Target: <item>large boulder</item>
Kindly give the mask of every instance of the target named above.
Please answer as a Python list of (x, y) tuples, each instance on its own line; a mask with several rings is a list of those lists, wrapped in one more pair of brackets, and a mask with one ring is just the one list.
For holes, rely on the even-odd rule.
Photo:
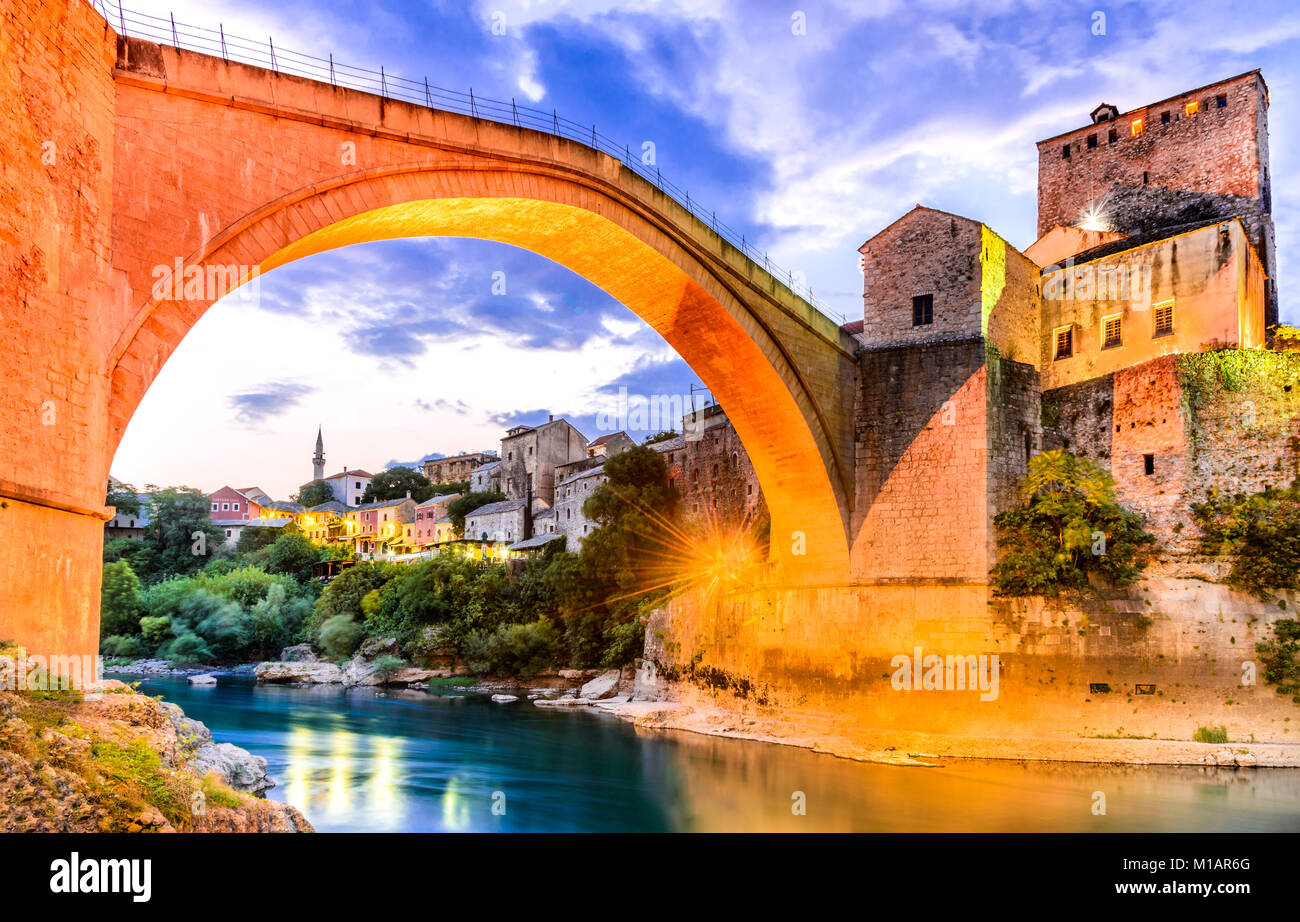
[(261, 797), (265, 791), (275, 786), (275, 782), (267, 775), (267, 759), (252, 754), (242, 748), (229, 743), (214, 743), (211, 731), (200, 721), (186, 716), (177, 705), (163, 701), (162, 706), (176, 732), (179, 756), (188, 763), (189, 769), (200, 778), (213, 771), (228, 785), (238, 791)]
[(319, 658), (310, 644), (303, 643), (283, 648), (279, 659), (284, 662), (318, 662)]
[(431, 678), (444, 675), (448, 672), (444, 669), (431, 669), (407, 666), (400, 668), (384, 679), (375, 673), (373, 662), (357, 656), (347, 663), (342, 673), (342, 682), (348, 686), (408, 685), (421, 682), (426, 682)]
[(613, 669), (605, 672), (583, 685), (579, 693), (580, 698), (588, 700), (599, 700), (611, 697), (616, 694), (621, 675), (620, 669)]
[(208, 744), (199, 748), (190, 761), (189, 769), (201, 778), (209, 772), (215, 772), (233, 789), (256, 796), (263, 796), (265, 791), (275, 786), (275, 782), (267, 774), (267, 760), (231, 743)]
[(343, 671), (336, 664), (325, 662), (288, 662), (279, 661), (260, 663), (253, 672), (258, 682), (267, 683), (302, 684), (338, 684), (344, 681)]

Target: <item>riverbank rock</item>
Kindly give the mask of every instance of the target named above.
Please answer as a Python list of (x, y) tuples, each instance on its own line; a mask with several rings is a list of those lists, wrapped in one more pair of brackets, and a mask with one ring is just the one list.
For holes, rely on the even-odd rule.
[(613, 669), (605, 672), (583, 685), (579, 693), (579, 698), (591, 700), (598, 700), (615, 696), (621, 677), (621, 673), (619, 669)]
[(584, 698), (578, 698), (565, 697), (553, 699), (539, 699), (532, 701), (536, 707), (548, 708), (565, 709), (587, 707), (593, 703), (589, 700)]
[(204, 686), (215, 686), (217, 683), (217, 679), (211, 675), (207, 674), (189, 676), (188, 681), (189, 685)]
[(190, 771), (201, 778), (213, 770), (231, 789), (262, 798), (265, 791), (275, 786), (275, 782), (268, 774), (266, 760), (230, 743), (214, 743), (211, 731), (200, 721), (189, 717), (175, 704), (163, 701), (162, 706), (176, 732), (178, 761), (185, 761)]
[(398, 656), (398, 644), (395, 638), (388, 637), (384, 638), (370, 638), (363, 642), (358, 652), (363, 659), (372, 660), (384, 655), (393, 656)]
[(518, 700), (518, 696), (505, 694), (495, 694), (491, 696), (491, 701), (498, 703), (510, 703)]
[(310, 644), (305, 643), (290, 646), (283, 648), (280, 655), (280, 661), (285, 662), (319, 662), (320, 660), (318, 656)]
[[(271, 785), (264, 760), (230, 744), (214, 744), (209, 729), (176, 707), (135, 691), (120, 682), (106, 679), (98, 697), (33, 698), (0, 689), (0, 832), (35, 831), (57, 832), (312, 831), (311, 825), (291, 806), (250, 797)], [(224, 793), (223, 806), (206, 806), (205, 795), (219, 778)]]
[(253, 672), (258, 682), (267, 683), (296, 684), (339, 684), (344, 682), (344, 672), (335, 664), (326, 662), (279, 661), (260, 663)]

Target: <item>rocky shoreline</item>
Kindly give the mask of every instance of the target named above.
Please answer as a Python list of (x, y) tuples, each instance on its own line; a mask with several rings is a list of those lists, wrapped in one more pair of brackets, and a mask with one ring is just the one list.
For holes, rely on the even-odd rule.
[(215, 743), (206, 725), (185, 716), (180, 708), (140, 693), (121, 681), (103, 680), (99, 693), (0, 694), (0, 830), (58, 832), (312, 832), (312, 826), (293, 806), (264, 799), (264, 792), (274, 786), (265, 760), (229, 743)]

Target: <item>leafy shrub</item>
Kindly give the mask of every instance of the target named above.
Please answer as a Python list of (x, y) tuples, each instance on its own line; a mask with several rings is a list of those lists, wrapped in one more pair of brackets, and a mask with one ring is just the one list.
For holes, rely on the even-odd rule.
[(144, 647), (138, 636), (118, 635), (107, 636), (101, 639), (100, 650), (104, 656), (109, 657), (127, 659), (134, 659), (143, 656), (145, 652)]
[(1155, 538), (1142, 528), (1140, 517), (1117, 503), (1112, 475), (1092, 461), (1059, 450), (1040, 453), (1030, 461), (1028, 473), (1019, 486), (1027, 504), (1001, 513), (994, 520), (1000, 559), (990, 574), (996, 596), (1057, 596), (1064, 591), (1078, 596), (1092, 592), (1088, 574), (1095, 574), (1116, 587), (1129, 585), (1138, 579), (1155, 552)]
[(385, 683), (404, 667), (404, 662), (400, 658), (390, 655), (382, 655), (373, 662), (372, 666), (375, 676)]
[(1268, 489), (1256, 494), (1227, 497), (1213, 491), (1206, 502), (1192, 505), (1194, 516), (1203, 533), (1202, 550), (1208, 554), (1229, 556), (1232, 564), (1227, 583), (1262, 599), (1270, 599), (1273, 590), (1300, 588), (1300, 484), (1284, 489)]
[(340, 658), (351, 655), (361, 643), (364, 633), (361, 625), (348, 615), (340, 614), (329, 618), (321, 627), (319, 635), (320, 646), (332, 658)]
[(536, 622), (500, 626), (492, 631), (478, 630), (471, 632), (464, 642), (463, 649), (470, 668), (476, 672), (510, 675), (532, 676), (553, 664), (562, 648), (560, 633), (549, 620), (540, 619)]
[(1266, 683), (1275, 687), (1279, 694), (1291, 695), (1295, 703), (1300, 704), (1300, 619), (1287, 619), (1273, 623), (1274, 639), (1256, 644), (1256, 649), (1264, 666), (1264, 678)]
[(159, 649), (159, 655), (175, 665), (185, 666), (213, 659), (213, 652), (204, 640), (192, 632), (186, 631), (163, 644)]
[(121, 559), (104, 565), (101, 588), (101, 634), (113, 635), (135, 633), (140, 617), (140, 583), (127, 560)]
[(1198, 727), (1193, 736), (1193, 740), (1197, 742), (1219, 744), (1228, 743), (1228, 734), (1225, 726), (1219, 726), (1202, 726)]

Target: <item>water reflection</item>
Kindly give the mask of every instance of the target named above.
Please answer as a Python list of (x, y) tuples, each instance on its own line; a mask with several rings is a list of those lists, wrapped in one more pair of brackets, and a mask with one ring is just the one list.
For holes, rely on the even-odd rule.
[[(194, 689), (172, 678), (147, 681), (144, 690), (173, 700), (212, 729), (218, 740), (233, 742), (267, 758), (278, 785), (269, 795), (296, 804), (320, 831), (943, 831), (1300, 831), (1300, 771), (955, 761), (930, 770), (863, 764), (789, 748), (695, 735), (639, 730), (612, 718), (544, 711), (524, 702), (502, 706), (477, 696), (439, 696), (421, 692), (269, 687), (223, 678), (216, 688)], [(1105, 795), (1106, 815), (1093, 815), (1097, 791)], [(504, 815), (492, 812), (494, 794), (504, 798)], [(805, 816), (791, 810), (797, 801), (806, 804)]]

